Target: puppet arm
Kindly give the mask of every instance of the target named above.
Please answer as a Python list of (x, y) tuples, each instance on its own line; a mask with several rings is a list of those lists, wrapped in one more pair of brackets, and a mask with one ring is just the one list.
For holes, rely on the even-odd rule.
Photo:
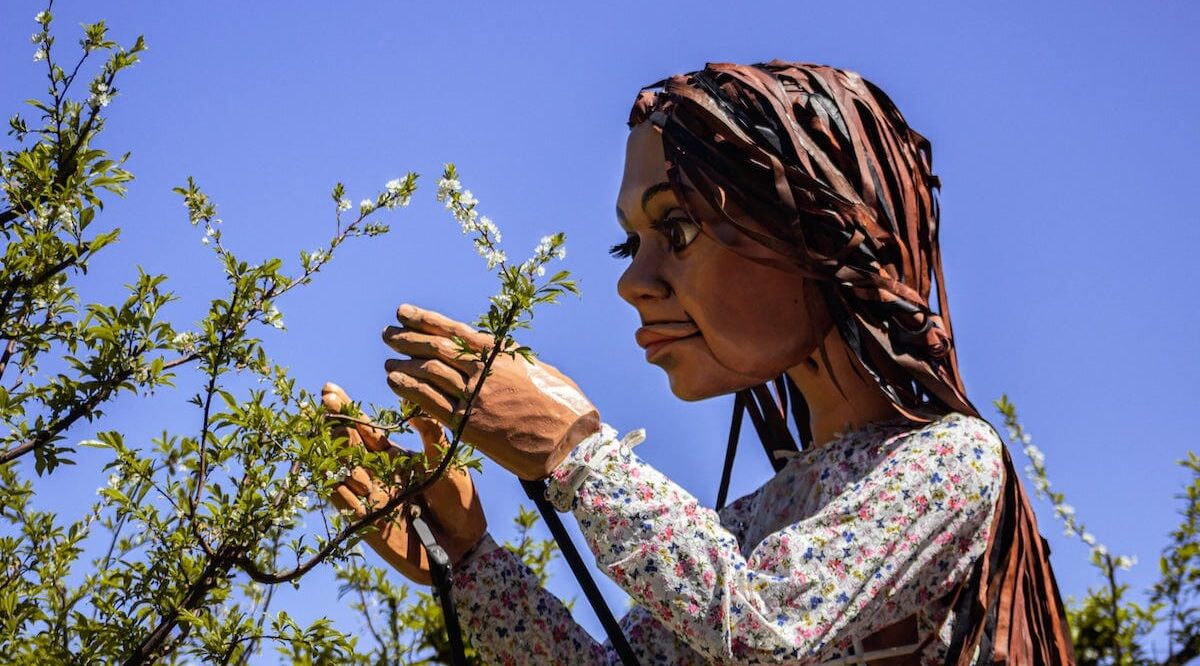
[[(583, 666), (618, 665), (621, 661), (608, 642), (600, 643), (573, 619), (569, 610), (557, 597), (543, 588), (535, 574), (515, 555), (486, 536), (477, 554), (464, 561), (454, 575), (453, 595), (463, 628), (485, 663), (521, 666), (536, 664), (567, 664)], [(621, 627), (640, 664), (707, 664), (644, 609), (637, 606), (620, 619)]]
[[(566, 663), (574, 665), (620, 664), (618, 656), (608, 643), (600, 644), (573, 619), (570, 612), (560, 600), (542, 587), (536, 575), (514, 554), (498, 544), (486, 533), (479, 545), (456, 567), (452, 594), (464, 629), (487, 663), (504, 664), (544, 664)], [(642, 606), (636, 606), (620, 619), (622, 630), (641, 664), (699, 665), (707, 663)], [(754, 499), (753, 493), (722, 509), (720, 516), (729, 529), (740, 532)]]
[[(862, 638), (929, 605), (963, 581), (986, 545), (1001, 478), (1001, 442), (985, 421), (956, 414), (896, 439), (879, 463), (811, 515), (769, 534), (744, 557), (738, 536), (724, 527), (718, 515), (632, 453), (628, 436), (623, 444), (606, 423), (598, 434), (585, 440), (552, 474), (549, 497), (559, 510), (573, 510), (600, 568), (684, 643), (705, 659), (723, 663), (817, 662), (844, 648), (852, 636)], [(750, 507), (752, 514), (773, 511), (777, 507)]]

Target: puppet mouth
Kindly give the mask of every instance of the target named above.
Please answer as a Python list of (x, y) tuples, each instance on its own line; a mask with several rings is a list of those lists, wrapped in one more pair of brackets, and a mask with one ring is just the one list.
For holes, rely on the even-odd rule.
[(646, 360), (650, 361), (662, 349), (675, 342), (700, 336), (701, 334), (694, 322), (687, 321), (679, 322), (662, 322), (646, 325), (637, 330), (635, 337), (638, 344), (645, 349)]

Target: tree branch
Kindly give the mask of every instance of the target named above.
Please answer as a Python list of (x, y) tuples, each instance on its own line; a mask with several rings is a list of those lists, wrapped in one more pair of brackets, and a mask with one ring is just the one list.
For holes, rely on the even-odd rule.
[[(194, 523), (195, 511), (207, 477), (207, 453), (212, 401), (216, 391), (216, 383), (221, 370), (224, 351), (233, 330), (227, 326), (223, 326), (216, 350), (211, 359), (208, 382), (203, 412), (198, 455), (198, 463), (195, 475), (195, 486), (189, 499), (188, 516)], [(225, 323), (232, 317), (238, 301), (241, 295), (235, 274), (234, 279), (234, 290), (230, 300)]]
[(88, 415), (101, 403), (108, 399), (115, 388), (132, 374), (129, 370), (116, 377), (114, 382), (102, 387), (87, 399), (76, 404), (66, 415), (54, 422), (47, 428), (38, 433), (18, 446), (0, 453), (0, 465), (6, 464), (53, 441), (60, 434), (81, 418)]
[(1163, 666), (1182, 666), (1190, 662), (1194, 659), (1200, 656), (1200, 634), (1192, 634), (1186, 638), (1179, 651), (1171, 655), (1163, 662)]
[(393, 496), (379, 508), (372, 510), (343, 528), (308, 560), (287, 571), (279, 573), (262, 571), (254, 561), (245, 555), (232, 556), (232, 564), (240, 569), (255, 581), (266, 584), (277, 584), (298, 579), (330, 556), (346, 539), (392, 512), (425, 490), (439, 479), (450, 465), (460, 444), (463, 432), (477, 398), (495, 360), (503, 347), (516, 312), (515, 304), (506, 314), (504, 327), (497, 331), (498, 341), (490, 348), (478, 380), (468, 398), (462, 416), (456, 421), (453, 437), (446, 454), (435, 469), (420, 481)]

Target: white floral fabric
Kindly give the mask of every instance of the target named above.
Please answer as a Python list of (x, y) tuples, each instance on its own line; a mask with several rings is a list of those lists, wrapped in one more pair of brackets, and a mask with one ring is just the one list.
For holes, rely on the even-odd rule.
[[(581, 443), (553, 473), (547, 495), (554, 505), (575, 515), (599, 568), (631, 595), (636, 605), (620, 622), (642, 664), (817, 664), (846, 657), (856, 641), (915, 613), (920, 639), (929, 638), (919, 660), (924, 664), (942, 664), (948, 638), (950, 611), (943, 600), (968, 573), (986, 545), (1002, 477), (1001, 441), (985, 420), (953, 413), (929, 425), (876, 424), (842, 435), (827, 444), (796, 454), (767, 484), (716, 513), (631, 452), (645, 434), (638, 429), (620, 440), (609, 424)], [(490, 664), (617, 664), (619, 660), (611, 647), (595, 641), (519, 559), (487, 537), (481, 548), (455, 571), (453, 595), (465, 629)]]

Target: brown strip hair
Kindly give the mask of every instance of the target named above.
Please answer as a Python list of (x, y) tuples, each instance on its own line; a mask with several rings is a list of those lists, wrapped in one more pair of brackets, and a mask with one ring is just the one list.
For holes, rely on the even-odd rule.
[[(915, 423), (929, 423), (951, 412), (981, 416), (966, 395), (957, 362), (939, 245), (938, 178), (933, 174), (931, 142), (910, 127), (886, 93), (854, 72), (821, 65), (775, 61), (750, 65), (710, 63), (702, 70), (667, 78), (642, 90), (630, 112), (629, 127), (650, 121), (661, 133), (669, 181), (686, 212), (711, 239), (750, 259), (813, 278), (860, 371), (869, 375), (899, 413)], [(968, 580), (953, 593), (955, 610), (951, 664), (1074, 664), (1064, 609), (1031, 507), (1005, 447), (1003, 486), (985, 554), (978, 560)], [(808, 414), (802, 404), (792, 412)], [(808, 425), (797, 423), (803, 437)]]

